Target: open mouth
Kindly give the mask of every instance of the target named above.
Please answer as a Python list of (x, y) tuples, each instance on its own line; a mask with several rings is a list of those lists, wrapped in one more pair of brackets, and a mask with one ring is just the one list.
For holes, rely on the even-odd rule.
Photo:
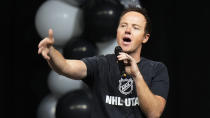
[(124, 40), (122, 41), (127, 42), (131, 42), (131, 39), (126, 37), (122, 39)]

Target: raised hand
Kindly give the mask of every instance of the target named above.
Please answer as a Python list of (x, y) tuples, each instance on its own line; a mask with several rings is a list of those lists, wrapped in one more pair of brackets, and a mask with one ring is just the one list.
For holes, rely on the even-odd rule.
[(48, 37), (45, 38), (41, 41), (40, 42), (38, 46), (39, 50), (38, 48), (38, 54), (42, 54), (43, 58), (47, 60), (50, 60), (50, 58), (49, 54), (52, 47), (54, 43), (53, 31), (54, 30), (50, 29), (48, 31)]

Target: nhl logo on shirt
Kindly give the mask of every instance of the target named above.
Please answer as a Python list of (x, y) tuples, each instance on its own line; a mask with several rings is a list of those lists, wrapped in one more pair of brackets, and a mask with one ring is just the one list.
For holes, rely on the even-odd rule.
[(119, 81), (119, 90), (122, 94), (126, 95), (130, 94), (133, 90), (133, 80), (131, 77), (130, 79), (124, 78), (126, 79), (121, 78)]

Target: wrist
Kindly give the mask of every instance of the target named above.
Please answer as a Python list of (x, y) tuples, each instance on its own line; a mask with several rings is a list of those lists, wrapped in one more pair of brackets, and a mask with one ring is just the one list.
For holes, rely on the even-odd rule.
[(142, 75), (139, 70), (137, 73), (135, 73), (133, 77), (135, 78), (135, 80), (139, 78), (142, 78)]
[(52, 46), (50, 46), (49, 49), (49, 55), (54, 51), (54, 47)]

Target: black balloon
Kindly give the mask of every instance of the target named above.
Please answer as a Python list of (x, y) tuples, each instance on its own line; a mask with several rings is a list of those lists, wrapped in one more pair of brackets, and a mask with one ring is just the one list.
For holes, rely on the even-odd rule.
[(66, 43), (65, 47), (64, 45), (63, 53), (64, 57), (68, 59), (81, 59), (85, 57), (89, 57), (97, 55), (98, 50), (96, 46), (93, 42), (86, 40), (82, 38), (75, 38)]
[(131, 7), (129, 6), (136, 7), (141, 7), (140, 0), (119, 0), (122, 5), (126, 8)]
[(56, 118), (90, 118), (91, 109), (92, 103), (92, 97), (90, 93), (91, 92), (86, 91), (81, 89), (82, 90), (78, 90), (72, 91), (66, 94), (60, 98), (58, 100), (56, 107)]
[(103, 2), (97, 2), (86, 7), (84, 11), (85, 31), (85, 35), (86, 35), (88, 40), (92, 40), (96, 42), (100, 42), (107, 41), (116, 37), (116, 32), (120, 15), (124, 8), (122, 4), (115, 2), (105, 1), (101, 1)]
[(83, 5), (88, 1), (86, 0), (63, 0), (66, 1), (68, 3), (69, 3), (74, 6), (79, 7), (83, 7)]

